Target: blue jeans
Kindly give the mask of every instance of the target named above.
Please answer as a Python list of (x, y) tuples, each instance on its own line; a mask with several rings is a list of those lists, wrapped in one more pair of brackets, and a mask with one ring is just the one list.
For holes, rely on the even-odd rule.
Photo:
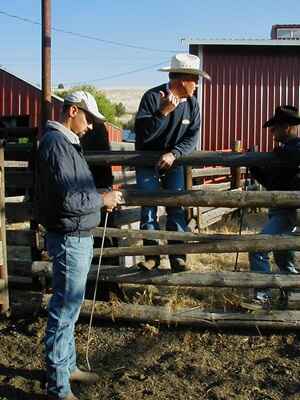
[(48, 320), (45, 337), (47, 376), (48, 385), (47, 388), (48, 393), (62, 398), (71, 392), (69, 380), (71, 373), (76, 370), (76, 355), (74, 333), (74, 325), (78, 318), (81, 305), (84, 299), (87, 276), (91, 264), (93, 253), (93, 239), (91, 236), (87, 237), (76, 237), (53, 233), (48, 233), (46, 239), (48, 253), (53, 259), (53, 295), (49, 303), (48, 314)]
[[(155, 168), (149, 167), (136, 168), (136, 176), (138, 188), (146, 192), (154, 192), (163, 189), (175, 191), (181, 191), (185, 190), (185, 181), (184, 166), (176, 166), (167, 171), (164, 176), (159, 177)], [(186, 232), (187, 227), (185, 211), (183, 207), (166, 207), (167, 218), (166, 225), (166, 230), (173, 231)], [(141, 219), (140, 230), (159, 230), (159, 224), (157, 218), (157, 207), (142, 207), (141, 214)], [(174, 255), (169, 257), (171, 262), (177, 258), (181, 258), (185, 259), (186, 255)], [(144, 245), (154, 245), (158, 242), (150, 240), (145, 240)], [(169, 241), (170, 245), (172, 243), (183, 243), (180, 241)]]
[[(278, 234), (291, 234), (295, 228), (296, 214), (296, 210), (294, 209), (273, 208), (269, 210), (269, 220), (262, 229), (261, 234), (277, 235)], [(249, 254), (250, 268), (254, 272), (258, 272), (269, 273), (271, 269), (269, 261), (269, 252), (257, 252)], [(289, 272), (290, 268), (295, 266), (295, 255), (293, 250), (284, 250), (282, 251), (273, 251), (274, 259), (278, 267), (281, 272)]]

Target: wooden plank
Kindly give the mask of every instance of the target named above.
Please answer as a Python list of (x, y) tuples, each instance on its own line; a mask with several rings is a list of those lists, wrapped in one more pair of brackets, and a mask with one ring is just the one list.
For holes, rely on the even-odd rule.
[[(230, 168), (223, 167), (225, 168), (219, 168), (208, 168), (196, 169), (192, 169), (193, 178), (203, 177), (218, 176), (224, 176), (230, 174)], [(129, 183), (135, 183), (136, 177), (135, 171), (126, 171), (125, 176), (120, 172), (113, 172), (114, 180), (114, 184)], [(193, 189), (200, 189), (213, 188), (215, 184), (205, 184), (201, 185), (193, 185)], [(241, 172), (245, 172), (246, 168), (241, 168)], [(226, 185), (226, 189), (230, 189), (230, 185)], [(217, 185), (216, 188), (217, 191)]]
[(7, 188), (28, 189), (33, 187), (33, 172), (27, 169), (25, 170), (20, 168), (16, 168), (12, 169), (8, 168), (5, 171), (5, 187)]
[(220, 220), (226, 215), (238, 210), (238, 208), (234, 208), (230, 209), (226, 208), (216, 208), (214, 209), (202, 214), (203, 221), (203, 225), (207, 225), (213, 224), (209, 221), (215, 221), (212, 223), (216, 222), (216, 220)]
[(21, 229), (17, 230), (7, 229), (6, 231), (7, 245), (27, 246), (31, 246), (34, 240), (35, 236), (35, 232), (32, 230), (25, 230)]
[[(119, 303), (113, 305), (103, 304), (97, 304), (95, 316), (115, 321), (130, 321), (155, 323), (159, 322), (164, 324), (185, 325), (206, 328), (251, 328), (255, 329), (259, 328), (286, 329), (300, 329), (300, 311), (276, 311), (257, 313), (214, 313), (202, 311), (198, 307), (173, 310), (168, 307), (131, 304)], [(81, 315), (86, 311), (84, 307)], [(85, 315), (90, 315), (87, 311)]]
[(7, 145), (6, 143), (4, 154), (5, 152), (5, 160), (14, 161), (28, 161), (32, 160), (34, 152), (34, 148), (32, 144), (14, 144), (8, 143)]
[[(198, 241), (206, 238), (210, 235), (206, 235), (189, 232), (182, 232), (159, 230), (146, 230), (128, 229), (112, 228), (108, 227), (106, 230), (106, 237), (112, 238), (133, 239), (139, 240), (144, 239), (155, 240), (159, 239), (166, 240), (171, 240), (194, 241)], [(104, 227), (98, 227), (92, 230), (94, 237), (102, 237), (104, 231)]]
[[(104, 248), (102, 256), (109, 257), (141, 255), (145, 255), (188, 254), (217, 253), (253, 252), (277, 250), (293, 250), (300, 251), (300, 237), (274, 236), (267, 243), (260, 235), (256, 235), (253, 238), (245, 240), (238, 239), (230, 240), (211, 241), (194, 243), (188, 243), (172, 245), (145, 246), (119, 247)], [(101, 249), (94, 249), (94, 255), (99, 255)]]
[[(232, 173), (231, 172), (230, 168), (226, 167), (206, 167), (202, 168), (193, 168), (193, 178), (204, 177), (224, 176), (230, 175)], [(244, 173), (246, 172), (246, 168), (241, 168), (241, 172)]]
[[(209, 234), (189, 232), (183, 232), (160, 230), (145, 230), (112, 228), (108, 227), (106, 230), (106, 236), (110, 238), (136, 239), (139, 240), (143, 239), (156, 240), (160, 239), (165, 240), (174, 240), (189, 241), (200, 242), (204, 243), (221, 240), (240, 240), (245, 241), (254, 239), (259, 237), (262, 240), (271, 240), (275, 236), (265, 235), (258, 235), (250, 234), (239, 236), (241, 235), (221, 234)], [(102, 237), (104, 231), (104, 227), (96, 227), (92, 232), (95, 237)], [(293, 234), (286, 236), (286, 238), (298, 236), (298, 235)], [(226, 208), (227, 209), (223, 209), (225, 213), (229, 213), (232, 211)], [(213, 208), (212, 211), (218, 211), (218, 209)]]
[(224, 182), (220, 183), (203, 184), (199, 185), (193, 185), (193, 190), (211, 190), (222, 191), (230, 189), (231, 185), (231, 182)]
[[(200, 328), (235, 328), (239, 329), (243, 328), (260, 329), (287, 329), (300, 330), (300, 311), (293, 311), (289, 310), (281, 311), (263, 311), (258, 313), (220, 312), (207, 312), (198, 307), (173, 309), (168, 306), (158, 306), (118, 303), (97, 302), (95, 310), (94, 318), (103, 320), (109, 320), (114, 322), (123, 321), (133, 321), (143, 323), (147, 322), (154, 324), (181, 325), (192, 326)], [(80, 314), (82, 317), (89, 318), (92, 307), (92, 300), (85, 300)], [(45, 302), (49, 302), (50, 296), (45, 296)]]
[(110, 146), (112, 151), (134, 151), (135, 147), (135, 145), (134, 143), (126, 142), (110, 142)]
[(25, 222), (30, 220), (32, 218), (33, 212), (32, 207), (32, 203), (28, 202), (24, 202), (22, 203), (7, 203), (5, 207), (6, 211), (6, 217), (7, 223)]
[(8, 271), (9, 275), (14, 275), (22, 277), (30, 277), (31, 275), (31, 269), (32, 261), (28, 260), (13, 259), (8, 258)]
[(0, 138), (2, 139), (23, 138), (25, 137), (31, 139), (36, 138), (38, 134), (38, 128), (20, 127), (15, 127), (13, 128), (0, 128)]
[[(241, 171), (240, 167), (234, 167), (232, 168), (231, 169), (231, 185), (232, 183), (231, 189), (235, 189), (241, 187)], [(233, 151), (237, 153), (240, 153), (241, 151), (241, 142), (240, 140), (236, 140), (234, 143), (233, 147)]]
[(33, 290), (33, 284), (32, 279), (33, 278), (29, 277), (14, 275), (9, 275), (8, 280), (8, 284), (9, 288), (15, 288), (19, 289), (23, 291), (28, 290)]
[(12, 169), (20, 169), (22, 170), (27, 169), (29, 164), (28, 161), (21, 161), (5, 160), (4, 164), (5, 166), (5, 170)]
[(300, 191), (269, 191), (255, 192), (238, 190), (221, 192), (215, 191), (192, 191), (177, 192), (175, 196), (173, 191), (148, 192), (138, 191), (122, 191), (125, 204), (129, 206), (168, 206), (172, 207), (177, 206), (208, 206), (233, 208), (252, 207), (291, 207), (296, 208), (300, 207)]
[[(188, 190), (192, 190), (193, 188), (193, 183), (192, 168), (191, 166), (187, 166), (185, 169), (185, 189)], [(187, 207), (186, 212), (187, 221), (189, 221), (192, 219), (193, 215), (193, 211), (192, 207)]]
[(139, 207), (130, 207), (132, 208), (128, 208), (124, 209), (124, 208), (114, 211), (114, 222), (117, 227), (121, 227), (135, 222), (140, 221), (141, 212), (141, 208)]
[(25, 195), (22, 195), (18, 196), (6, 196), (5, 199), (5, 204), (11, 203), (9, 204), (16, 203), (21, 203), (25, 201), (26, 201), (27, 197)]
[(114, 184), (116, 185), (123, 184), (123, 185), (134, 184), (136, 183), (136, 176), (135, 171), (125, 171), (125, 173), (119, 172), (115, 172), (113, 171), (114, 180)]
[[(272, 152), (267, 153), (253, 152), (242, 153), (209, 151), (198, 151), (186, 156), (181, 157), (175, 161), (175, 165), (204, 166), (215, 166), (238, 167), (243, 166), (247, 167), (256, 166), (263, 166), (267, 165), (271, 166), (296, 166), (300, 164), (300, 156), (299, 151), (278, 153)], [(85, 156), (89, 164), (97, 165), (152, 166), (157, 163), (162, 153), (155, 151), (96, 151), (86, 151)]]
[[(235, 272), (189, 272), (173, 274), (169, 270), (159, 269), (149, 272), (142, 271), (137, 267), (132, 267), (128, 268), (113, 266), (102, 266), (100, 270), (99, 280), (104, 281), (126, 284), (135, 284), (164, 286), (187, 287), (213, 287), (246, 288), (300, 288), (300, 275), (278, 273), (276, 274), (267, 274), (243, 271)], [(52, 277), (52, 263), (45, 261), (36, 261), (32, 263), (32, 276), (43, 276)], [(93, 265), (89, 274), (89, 279), (95, 279), (98, 266)]]
[(230, 172), (230, 168), (226, 167), (213, 167), (215, 168), (209, 167), (205, 167), (207, 168), (193, 168), (192, 172), (193, 178), (204, 177), (219, 176), (223, 176), (230, 175), (231, 171)]
[(1, 293), (1, 312), (6, 313), (9, 309), (9, 304), (8, 279), (7, 256), (6, 231), (6, 218), (5, 195), (5, 178), (4, 155), (3, 145), (0, 149), (0, 208), (1, 212), (0, 217), (1, 243), (0, 241), (0, 279), (3, 279), (5, 283), (5, 287)]
[(2, 291), (5, 290), (6, 290), (7, 286), (7, 283), (5, 279), (0, 279), (0, 291), (1, 293), (0, 293), (2, 296)]

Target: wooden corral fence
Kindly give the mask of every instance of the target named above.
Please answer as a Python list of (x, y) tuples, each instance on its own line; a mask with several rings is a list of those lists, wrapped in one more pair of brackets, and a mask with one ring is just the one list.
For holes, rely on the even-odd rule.
[[(181, 240), (185, 243), (179, 245), (137, 246), (128, 246), (105, 248), (104, 255), (108, 256), (193, 253), (225, 253), (289, 249), (300, 250), (300, 237), (295, 234), (275, 236), (249, 235), (213, 235), (197, 233), (187, 233), (159, 231), (155, 232), (127, 230), (108, 227), (107, 236), (121, 238), (135, 237), (141, 239)], [(300, 329), (300, 311), (275, 311), (256, 314), (242, 313), (214, 313), (204, 312), (198, 308), (174, 310), (165, 307), (107, 303), (97, 306), (98, 315), (105, 318), (182, 324), (210, 327), (267, 327)], [(150, 273), (142, 272), (135, 268), (126, 268), (103, 266), (100, 276), (101, 281), (129, 284), (188, 287), (275, 288), (300, 288), (300, 276), (284, 274), (262, 274), (247, 272), (221, 272), (172, 274), (166, 270), (159, 270)], [(245, 207), (300, 207), (300, 192), (276, 192), (218, 191), (201, 189), (175, 193), (162, 191), (158, 193), (144, 193), (128, 190), (124, 190), (124, 206), (158, 205), (165, 206), (206, 207), (240, 208)], [(300, 164), (300, 155), (296, 152), (288, 156), (270, 153), (261, 153), (195, 152), (191, 156), (183, 157), (176, 162), (184, 165), (209, 167), (220, 166), (232, 168), (247, 167), (254, 165), (276, 165), (287, 166)], [(156, 152), (90, 152), (86, 154), (87, 162), (96, 165), (124, 165), (128, 166), (145, 165), (155, 165), (160, 155)], [(14, 282), (22, 276), (32, 283), (32, 278), (51, 277), (52, 271), (51, 262), (31, 259), (27, 262), (23, 261), (23, 265), (8, 262), (9, 281)], [(19, 229), (18, 236), (7, 230), (8, 244), (32, 244), (33, 239), (40, 235), (31, 223), (31, 228)], [(8, 203), (6, 204), (7, 216), (21, 216), (28, 221), (32, 211), (30, 200), (10, 206), (17, 212), (10, 214)], [(93, 282), (97, 266), (93, 265), (88, 279)], [(94, 232), (95, 236), (103, 236), (103, 228), (96, 228)], [(33, 173), (28, 168), (25, 175), (31, 173), (33, 182)], [(99, 255), (99, 249), (94, 248), (95, 255)], [(34, 242), (33, 247), (38, 245)]]
[(5, 185), (4, 178), (5, 180), (4, 161), (4, 142), (2, 139), (0, 142), (0, 205), (1, 209), (0, 224), (0, 278), (0, 312), (4, 313), (8, 312), (9, 308), (8, 280), (7, 258), (6, 237), (5, 207)]
[[(38, 227), (34, 220), (33, 204), (35, 173), (35, 163), (38, 129), (36, 128), (4, 128), (0, 130), (0, 138), (6, 141), (4, 153), (3, 167), (5, 170), (5, 198), (6, 230), (6, 248), (8, 273), (10, 286), (17, 285), (24, 288), (32, 286), (30, 261), (40, 259), (38, 245)], [(28, 251), (25, 256), (23, 250)]]
[[(200, 168), (194, 167), (186, 167), (186, 190), (209, 190), (222, 191), (233, 190), (244, 187), (246, 175), (246, 168), (234, 167), (233, 168), (216, 166), (214, 167), (204, 167)], [(222, 220), (224, 216), (228, 215), (237, 210), (237, 208), (207, 207), (187, 207), (187, 212), (189, 227), (194, 231), (197, 227), (200, 231)], [(115, 187), (122, 187), (128, 190), (136, 189), (136, 178), (134, 170), (128, 170), (123, 165), (122, 172), (115, 172)], [(111, 150), (121, 150), (134, 151), (134, 143), (127, 143), (119, 144), (118, 142), (117, 146), (111, 146)], [(233, 145), (231, 149), (221, 151), (226, 152), (232, 151), (237, 152), (241, 151), (240, 141), (237, 141)]]

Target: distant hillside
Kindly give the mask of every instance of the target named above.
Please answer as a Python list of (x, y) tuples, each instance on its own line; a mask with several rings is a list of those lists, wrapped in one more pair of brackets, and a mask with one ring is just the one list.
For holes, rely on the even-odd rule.
[(136, 112), (137, 110), (142, 96), (146, 90), (146, 88), (123, 88), (121, 89), (101, 89), (105, 94), (108, 98), (110, 100), (115, 103), (119, 103), (119, 102), (123, 103), (126, 109), (127, 113), (131, 114)]

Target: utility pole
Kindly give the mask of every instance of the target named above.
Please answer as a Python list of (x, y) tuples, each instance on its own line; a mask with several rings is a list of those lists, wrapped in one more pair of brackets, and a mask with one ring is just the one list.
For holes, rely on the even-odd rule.
[(41, 129), (44, 129), (47, 120), (51, 118), (52, 113), (51, 80), (51, 0), (42, 0), (41, 4), (42, 6), (42, 87), (41, 110)]

